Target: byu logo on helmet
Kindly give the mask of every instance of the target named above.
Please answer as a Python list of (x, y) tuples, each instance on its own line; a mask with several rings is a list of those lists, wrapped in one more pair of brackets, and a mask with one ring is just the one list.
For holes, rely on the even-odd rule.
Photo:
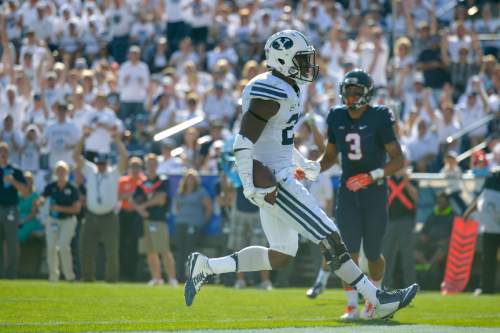
[(275, 49), (280, 50), (287, 50), (293, 47), (293, 42), (290, 38), (286, 37), (279, 37), (272, 43), (272, 47)]

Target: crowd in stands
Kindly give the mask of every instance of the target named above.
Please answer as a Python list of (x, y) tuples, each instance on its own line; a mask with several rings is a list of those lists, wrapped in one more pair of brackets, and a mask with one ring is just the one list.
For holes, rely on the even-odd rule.
[[(8, 164), (17, 166), (24, 174), (26, 189), (19, 188), (19, 243), (45, 233), (52, 210), (43, 217), (44, 200), (51, 196), (46, 187), (55, 174), (78, 189), (77, 198), (85, 214), (75, 210), (64, 211), (76, 225), (59, 246), (65, 279), (75, 279), (63, 254), (75, 232), (81, 235), (82, 279), (95, 279), (92, 267), (98, 241), (106, 245), (106, 259), (112, 262), (106, 269), (106, 280), (117, 281), (119, 265), (122, 278), (134, 279), (134, 263), (139, 252), (147, 255), (153, 285), (163, 283), (160, 268), (163, 263), (171, 284), (183, 278), (182, 264), (187, 253), (200, 244), (204, 227), (214, 213), (229, 218), (234, 207), (245, 213), (256, 213), (242, 203), (244, 199), (224, 162), (241, 117), (241, 92), (250, 79), (266, 70), (264, 44), (271, 33), (284, 29), (297, 29), (309, 37), (317, 50), (316, 61), (320, 67), (319, 79), (309, 86), (303, 86), (304, 114), (296, 129), (295, 144), (305, 156), (318, 156), (324, 147), (325, 118), (331, 107), (340, 103), (339, 84), (344, 74), (353, 68), (362, 68), (373, 77), (376, 88), (373, 103), (389, 105), (398, 119), (398, 133), (411, 169), (415, 172), (442, 172), (453, 179), (470, 170), (486, 170), (500, 165), (500, 151), (498, 117), (500, 110), (500, 34), (499, 4), (495, 1), (463, 1), (452, 7), (445, 0), (361, 0), (357, 1), (303, 0), (232, 1), (214, 0), (64, 0), (5, 0), (0, 11), (0, 139), (8, 148)], [(169, 243), (159, 245), (153, 236), (168, 213), (149, 211), (155, 207), (139, 203), (150, 197), (151, 183), (143, 189), (142, 200), (136, 190), (143, 183), (165, 176), (180, 175), (182, 179), (174, 194), (158, 200), (176, 214), (176, 237), (181, 237), (172, 256)], [(153, 134), (199, 116), (204, 119), (184, 131), (158, 142), (153, 141)], [(489, 115), (497, 117), (451, 143), (446, 138)], [(436, 204), (442, 211), (442, 200), (451, 200), (458, 215), (466, 208), (457, 188)], [(200, 174), (218, 178), (215, 195), (209, 195), (200, 182)], [(458, 155), (483, 142), (485, 146), (468, 160), (457, 162)], [(434, 240), (433, 226), (425, 226), (419, 240), (424, 243)], [(99, 219), (112, 212), (117, 227), (105, 229)], [(318, 189), (318, 198), (325, 201), (325, 209), (332, 211), (333, 200)], [(104, 193), (94, 194), (102, 182), (109, 184)], [(52, 252), (58, 243), (46, 236)], [(49, 270), (49, 278), (57, 280), (58, 272)], [(419, 260), (429, 260), (428, 253), (419, 253)], [(139, 236), (146, 238), (147, 244), (137, 244)], [(162, 241), (168, 238), (168, 230), (162, 230)], [(145, 228), (136, 216), (149, 221)], [(54, 255), (46, 253), (54, 268)], [(233, 238), (234, 247), (244, 243)], [(429, 217), (428, 224), (440, 223)], [(334, 167), (328, 177), (339, 171)], [(114, 205), (121, 209), (117, 216)]]

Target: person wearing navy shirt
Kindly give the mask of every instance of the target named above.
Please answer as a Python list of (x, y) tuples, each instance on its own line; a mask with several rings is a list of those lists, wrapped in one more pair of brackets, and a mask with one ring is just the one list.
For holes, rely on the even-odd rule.
[(141, 184), (137, 186), (131, 201), (131, 205), (142, 219), (144, 228), (144, 232), (143, 236), (139, 241), (139, 252), (146, 255), (152, 279), (149, 283), (151, 285), (163, 285), (164, 281), (161, 276), (161, 272), (160, 255), (161, 255), (169, 280), (169, 284), (173, 286), (177, 286), (174, 257), (171, 251), (169, 237), (166, 220), (167, 219), (168, 207), (167, 197), (169, 185), (168, 179), (157, 174), (158, 162), (156, 154), (149, 154), (144, 157), (145, 164), (146, 178)]
[[(342, 160), (342, 174), (336, 209), (337, 225), (354, 261), (358, 259), (361, 243), (368, 262), (369, 276), (376, 286), (380, 288), (385, 267), (384, 259), (381, 253), (382, 243), (388, 218), (387, 189), (385, 178), (404, 167), (404, 157), (394, 130), (395, 119), (393, 114), (386, 106), (373, 106), (369, 104), (374, 91), (372, 78), (364, 71), (356, 69), (345, 75), (340, 86), (340, 94), (344, 105), (333, 108), (327, 117), (328, 133), (328, 145), (320, 161), (322, 171), (329, 169), (334, 164), (338, 151)], [(357, 292), (351, 288), (346, 287), (348, 305), (343, 319), (356, 319), (359, 315), (357, 305)], [(367, 302), (360, 316), (368, 319), (373, 317), (375, 307)]]
[[(17, 232), (19, 219), (17, 206), (19, 201), (19, 193), (27, 191), (25, 178), (21, 170), (9, 164), (9, 148), (6, 143), (0, 142), (0, 277), (4, 276), (10, 279), (17, 278), (18, 262), (19, 255), (18, 250)], [(5, 266), (3, 262), (4, 254), (3, 252), (4, 248), (3, 243), (5, 239), (7, 247), (7, 262)]]
[(69, 173), (69, 167), (67, 163), (63, 161), (56, 162), (55, 171), (56, 180), (48, 184), (45, 188), (39, 200), (39, 205), (49, 199), (49, 217), (46, 231), (47, 249), (47, 260), (49, 271), (49, 281), (59, 281), (59, 256), (60, 254), (62, 268), (66, 281), (75, 281), (75, 274), (73, 268), (73, 260), (71, 250), (71, 242), (75, 234), (77, 223), (77, 215), (81, 208), (79, 189), (68, 181)]

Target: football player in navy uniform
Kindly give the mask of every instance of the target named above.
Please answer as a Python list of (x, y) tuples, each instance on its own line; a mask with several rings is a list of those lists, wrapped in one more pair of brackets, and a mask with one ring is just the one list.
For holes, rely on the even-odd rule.
[[(352, 258), (357, 262), (361, 244), (368, 261), (369, 277), (376, 286), (380, 288), (385, 266), (384, 258), (381, 254), (382, 243), (388, 216), (386, 177), (401, 169), (404, 165), (404, 156), (394, 130), (395, 119), (393, 114), (386, 106), (370, 105), (374, 90), (372, 78), (362, 70), (356, 69), (345, 74), (340, 86), (340, 95), (344, 104), (332, 109), (327, 117), (328, 133), (328, 145), (320, 161), (322, 171), (330, 168), (335, 162), (338, 151), (341, 156), (342, 174), (336, 209), (337, 224)], [(346, 287), (348, 306), (342, 319), (357, 319), (359, 315), (357, 304), (358, 300), (357, 291), (351, 287)], [(373, 305), (367, 302), (361, 315), (362, 318), (373, 318)]]

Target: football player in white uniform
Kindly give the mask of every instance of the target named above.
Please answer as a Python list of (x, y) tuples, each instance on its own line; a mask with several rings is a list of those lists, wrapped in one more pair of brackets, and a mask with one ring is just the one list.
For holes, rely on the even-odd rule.
[[(363, 296), (376, 306), (376, 317), (387, 318), (399, 309), (408, 305), (417, 293), (418, 288), (416, 284), (405, 289), (388, 292), (377, 289), (361, 271), (351, 258), (336, 226), (318, 205), (303, 185), (294, 178), (295, 167), (300, 167), (308, 179), (315, 180), (320, 172), (320, 164), (316, 161), (306, 160), (294, 147), (294, 126), (299, 119), (301, 106), (299, 84), (306, 84), (314, 81), (318, 73), (318, 67), (315, 63), (315, 49), (303, 34), (294, 30), (285, 30), (276, 33), (267, 40), (265, 47), (266, 59), (269, 71), (257, 76), (248, 83), (243, 92), (243, 115), (240, 132), (237, 136), (233, 147), (236, 161), (237, 170), (242, 182), (245, 196), (260, 208), (261, 223), (269, 243), (269, 247), (251, 246), (227, 256), (218, 258), (209, 258), (197, 252), (191, 254), (186, 263), (188, 277), (185, 287), (185, 299), (187, 306), (191, 305), (196, 295), (209, 276), (229, 272), (246, 272), (276, 269), (286, 266), (296, 254), (298, 247), (298, 233), (319, 245), (331, 268), (342, 280), (356, 288)], [(258, 160), (273, 171), (276, 177), (276, 186), (264, 189), (255, 187), (253, 181), (253, 159)]]

